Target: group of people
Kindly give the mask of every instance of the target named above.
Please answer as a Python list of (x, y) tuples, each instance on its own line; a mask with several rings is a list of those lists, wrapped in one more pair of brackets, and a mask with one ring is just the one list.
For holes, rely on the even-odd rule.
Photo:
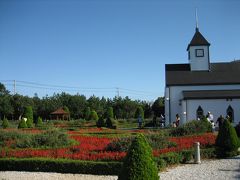
[[(208, 112), (206, 116), (207, 120), (211, 123), (212, 127), (213, 132), (215, 129), (214, 117), (212, 113), (209, 111)], [(179, 114), (176, 114), (176, 120), (173, 122), (172, 127), (178, 127), (180, 123), (180, 118)], [(218, 126), (220, 129), (224, 121), (224, 117), (221, 115), (220, 115), (217, 120), (216, 123), (217, 125), (218, 123)], [(231, 119), (229, 115), (227, 115), (226, 118), (227, 120), (232, 121), (229, 119)], [(197, 119), (200, 120), (200, 118)]]
[[(223, 117), (223, 115), (220, 115), (217, 120), (216, 123), (217, 125), (218, 123), (219, 130), (221, 128), (225, 119), (230, 121), (231, 123), (231, 119), (229, 115), (226, 115), (226, 118)], [(207, 116), (206, 117), (208, 121), (212, 124), (212, 128), (214, 132), (215, 129), (215, 125), (213, 117), (214, 116), (210, 113), (212, 112), (208, 112)]]

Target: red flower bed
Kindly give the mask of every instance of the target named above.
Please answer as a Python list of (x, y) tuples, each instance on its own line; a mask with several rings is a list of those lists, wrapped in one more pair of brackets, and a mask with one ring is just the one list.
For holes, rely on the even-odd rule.
[[(126, 152), (119, 152), (105, 151), (105, 149), (109, 143), (111, 143), (115, 138), (98, 137), (92, 136), (84, 136), (73, 131), (68, 133), (71, 134), (71, 138), (77, 141), (80, 144), (70, 147), (66, 148), (50, 149), (28, 149), (0, 150), (0, 157), (15, 157), (19, 158), (38, 157), (59, 158), (63, 158), (83, 160), (120, 160), (126, 156)], [(192, 136), (182, 137), (178, 137), (170, 138), (169, 140), (176, 143), (178, 145), (175, 147), (167, 148), (159, 150), (153, 150), (154, 156), (158, 156), (161, 154), (169, 152), (176, 152), (180, 151), (184, 149), (188, 149), (193, 147), (195, 142), (200, 142), (202, 148), (203, 147), (209, 145), (214, 145), (216, 137), (213, 133), (208, 133), (208, 134)], [(102, 129), (97, 129), (91, 130), (89, 131), (102, 131)], [(9, 141), (9, 145), (13, 142)]]
[(154, 156), (158, 156), (161, 154), (167, 153), (170, 152), (175, 152), (180, 151), (185, 149), (189, 149), (194, 147), (194, 143), (196, 142), (200, 142), (200, 146), (202, 147), (206, 147), (206, 146), (215, 144), (216, 137), (214, 134), (210, 133), (205, 133), (207, 134), (191, 136), (181, 137), (173, 137), (169, 139), (171, 141), (176, 143), (177, 145), (177, 147), (165, 148), (166, 149), (156, 150), (153, 151), (154, 155)]

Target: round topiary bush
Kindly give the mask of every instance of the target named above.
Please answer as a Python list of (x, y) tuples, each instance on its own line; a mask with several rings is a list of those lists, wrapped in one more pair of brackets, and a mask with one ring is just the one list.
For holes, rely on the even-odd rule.
[(27, 128), (28, 127), (25, 120), (23, 119), (19, 122), (18, 127), (19, 129), (23, 128)]
[(9, 127), (9, 123), (7, 119), (8, 118), (4, 118), (2, 124), (3, 129), (5, 129)]
[(93, 110), (92, 109), (90, 116), (90, 120), (93, 120), (98, 121), (99, 118), (97, 112)]
[(118, 180), (140, 180), (138, 179), (147, 180), (159, 180), (158, 171), (157, 167), (153, 159), (152, 150), (145, 138), (144, 135), (140, 134), (136, 136), (136, 137), (132, 142), (129, 149), (124, 161), (122, 168), (118, 177)]
[(222, 127), (219, 131), (216, 141), (215, 146), (216, 144), (216, 152), (218, 157), (230, 157), (234, 156), (238, 154), (238, 149), (240, 146), (240, 142), (238, 137), (234, 128), (228, 120), (224, 120)]

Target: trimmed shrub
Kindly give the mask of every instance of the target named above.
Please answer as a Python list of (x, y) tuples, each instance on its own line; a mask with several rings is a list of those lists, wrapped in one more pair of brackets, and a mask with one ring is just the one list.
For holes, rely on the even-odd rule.
[(105, 149), (106, 151), (121, 152), (126, 152), (128, 149), (130, 145), (133, 138), (129, 137), (125, 137), (127, 138), (121, 138), (113, 140), (111, 143), (109, 143)]
[(33, 137), (32, 142), (33, 140), (33, 146), (36, 147), (46, 147), (44, 148), (51, 147), (49, 148), (61, 147), (71, 145), (73, 144), (73, 140), (69, 139), (67, 134), (57, 129), (51, 129), (53, 130), (49, 130), (41, 134), (37, 134)]
[(40, 117), (38, 117), (36, 126), (38, 127), (42, 127), (43, 123), (42, 118)]
[(3, 129), (5, 129), (9, 127), (9, 123), (7, 119), (7, 118), (4, 117), (2, 124)]
[(169, 137), (168, 136), (164, 136), (164, 133), (160, 133), (162, 134), (154, 134), (146, 135), (146, 137), (150, 145), (153, 149), (161, 149), (173, 147), (175, 147), (178, 145), (174, 142), (172, 142), (168, 140)]
[(91, 112), (90, 107), (87, 107), (84, 112), (84, 119), (86, 120), (90, 120), (90, 116)]
[(235, 126), (235, 129), (238, 137), (240, 138), (240, 122), (239, 124)]
[(19, 137), (14, 144), (10, 145), (14, 148), (55, 148), (68, 146), (74, 144), (74, 140), (70, 139), (67, 134), (63, 132), (56, 129), (52, 129), (54, 130), (50, 130), (43, 132), (45, 133), (37, 134), (31, 134), (19, 133)]
[(98, 128), (103, 127), (105, 127), (105, 122), (103, 118), (102, 116), (101, 119), (100, 117), (96, 124)]
[(113, 126), (113, 122), (112, 124), (113, 119), (109, 118), (107, 118), (106, 121), (106, 127), (108, 128), (112, 128)]
[(144, 135), (140, 134), (135, 137), (135, 138), (132, 142), (125, 159), (120, 173), (118, 177), (119, 180), (137, 180), (142, 179), (155, 180), (159, 180), (158, 171), (157, 167), (154, 161), (153, 160), (152, 150), (144, 136)]
[(168, 165), (178, 164), (180, 163), (182, 159), (182, 155), (179, 153), (174, 152), (170, 152), (165, 154), (164, 154), (160, 156), (159, 157), (163, 159), (166, 163)]
[(97, 113), (95, 112), (97, 111), (92, 110), (90, 116), (90, 120), (95, 120), (96, 122), (99, 118)]
[(210, 124), (205, 117), (201, 120), (197, 121), (198, 120), (193, 120), (176, 128), (172, 128), (170, 131), (170, 135), (173, 136), (184, 136), (188, 135), (197, 134), (208, 132), (211, 132), (212, 130), (211, 122)]
[(0, 158), (0, 171), (27, 171), (48, 172), (69, 173), (85, 174), (104, 175), (116, 175), (118, 174), (121, 167), (122, 163), (118, 162), (109, 162), (87, 161), (72, 160), (62, 159), (58, 159), (36, 158), (19, 159), (15, 158)]
[(32, 128), (33, 126), (33, 113), (32, 106), (26, 106), (25, 109), (23, 117), (27, 118), (27, 122), (26, 123), (28, 128)]
[(219, 131), (216, 141), (216, 152), (218, 157), (230, 157), (234, 156), (238, 154), (238, 148), (240, 147), (240, 143), (239, 138), (238, 138), (235, 130), (231, 124), (228, 120), (224, 120), (222, 127)]
[(18, 127), (19, 129), (26, 128), (28, 127), (25, 120), (24, 119), (20, 120), (20, 121), (18, 125)]
[(191, 161), (193, 159), (194, 151), (195, 150), (184, 150), (180, 152), (181, 154), (181, 158), (182, 158), (180, 162), (183, 163), (185, 163)]
[(212, 158), (216, 158), (216, 153), (215, 148), (208, 148), (204, 149), (201, 149), (201, 158), (209, 159)]
[(107, 118), (112, 118), (113, 120), (114, 116), (113, 109), (112, 107), (109, 107), (107, 111)]
[(155, 158), (155, 162), (157, 163), (157, 166), (160, 171), (165, 169), (167, 166), (167, 164), (165, 160), (161, 158)]

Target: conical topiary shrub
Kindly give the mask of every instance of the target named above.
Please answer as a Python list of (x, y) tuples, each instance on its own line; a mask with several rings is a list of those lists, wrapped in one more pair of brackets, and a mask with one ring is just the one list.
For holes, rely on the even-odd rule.
[(19, 129), (23, 128), (27, 128), (28, 127), (26, 121), (23, 119), (19, 122), (18, 127)]
[(3, 129), (5, 129), (9, 127), (9, 123), (7, 119), (7, 118), (4, 117), (2, 124)]
[(140, 134), (136, 136), (136, 137), (132, 142), (124, 161), (122, 168), (118, 177), (118, 180), (159, 180), (158, 171), (157, 167), (154, 161), (153, 160), (152, 150), (145, 138), (144, 135)]
[(27, 118), (27, 119), (26, 123), (28, 128), (32, 128), (33, 126), (33, 113), (32, 106), (26, 106), (25, 109), (24, 113), (24, 117)]
[(96, 124), (98, 128), (104, 127), (105, 126), (105, 122), (103, 118), (104, 117), (100, 117), (97, 122)]
[(238, 154), (238, 149), (240, 146), (240, 142), (237, 135), (235, 130), (233, 126), (232, 126), (228, 120), (224, 120), (223, 124), (220, 130), (219, 131), (216, 141), (216, 152), (218, 157), (229, 157), (234, 156)]
[(37, 124), (36, 125), (37, 127), (41, 127), (43, 124), (42, 118), (40, 117), (38, 117), (37, 120)]

